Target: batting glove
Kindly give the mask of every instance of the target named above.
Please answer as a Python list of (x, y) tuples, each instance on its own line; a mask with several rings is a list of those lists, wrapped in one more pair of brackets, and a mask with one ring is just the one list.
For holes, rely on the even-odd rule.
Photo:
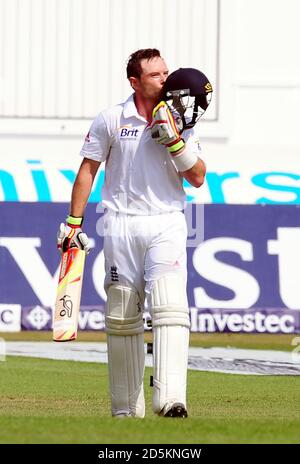
[(161, 101), (154, 109), (152, 114), (153, 120), (151, 126), (151, 133), (152, 137), (155, 142), (160, 144), (165, 145), (171, 155), (176, 155), (180, 153), (185, 147), (185, 143), (181, 137), (171, 112), (167, 105), (165, 101)]
[(86, 234), (82, 232), (81, 226), (84, 218), (76, 218), (72, 216), (68, 216), (65, 224), (61, 222), (59, 230), (57, 234), (57, 246), (58, 250), (62, 253), (73, 247), (76, 247), (83, 250), (88, 254), (89, 254), (91, 248), (91, 244), (89, 239)]

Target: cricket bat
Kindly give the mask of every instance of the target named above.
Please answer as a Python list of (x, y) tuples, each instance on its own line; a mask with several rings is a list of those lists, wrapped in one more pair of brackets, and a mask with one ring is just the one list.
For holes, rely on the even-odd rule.
[(75, 340), (77, 338), (78, 320), (80, 305), (85, 256), (85, 251), (75, 247), (73, 247), (62, 254), (58, 284), (53, 322), (53, 340), (58, 342)]

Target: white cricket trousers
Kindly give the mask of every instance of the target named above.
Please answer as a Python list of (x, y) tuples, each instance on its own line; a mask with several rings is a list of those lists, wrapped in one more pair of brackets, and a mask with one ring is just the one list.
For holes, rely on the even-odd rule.
[(107, 209), (103, 218), (104, 230), (105, 282), (105, 288), (112, 284), (119, 284), (136, 288), (142, 302), (151, 291), (153, 282), (167, 273), (174, 272), (180, 273), (185, 282), (187, 277), (186, 252), (187, 226), (183, 212), (172, 212), (164, 214), (143, 216), (118, 214)]

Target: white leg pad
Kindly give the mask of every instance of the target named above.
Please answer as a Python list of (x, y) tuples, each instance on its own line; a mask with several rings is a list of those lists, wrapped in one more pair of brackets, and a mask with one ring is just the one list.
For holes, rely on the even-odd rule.
[(174, 403), (179, 402), (186, 406), (186, 395), (187, 373), (189, 338), (189, 329), (190, 325), (188, 304), (187, 300), (185, 278), (180, 274), (174, 273), (170, 273), (155, 281), (150, 294), (150, 298), (152, 314), (153, 336), (153, 408), (154, 412), (164, 414), (171, 408)]
[(106, 324), (108, 351), (108, 362), (110, 386), (112, 416), (121, 416), (144, 417), (145, 413), (144, 391), (143, 384), (145, 353), (144, 352), (143, 317), (142, 306), (137, 292), (131, 288), (118, 285), (111, 285), (107, 291)]

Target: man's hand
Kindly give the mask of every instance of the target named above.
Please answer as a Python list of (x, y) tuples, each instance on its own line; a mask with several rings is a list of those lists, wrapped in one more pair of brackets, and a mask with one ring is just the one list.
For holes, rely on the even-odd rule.
[(153, 120), (151, 126), (151, 132), (153, 140), (158, 143), (166, 146), (171, 155), (176, 155), (180, 153), (185, 146), (185, 144), (179, 133), (176, 123), (165, 101), (161, 101), (154, 109), (152, 114)]
[(184, 141), (181, 137), (173, 117), (165, 101), (161, 101), (153, 110), (153, 120), (151, 126), (151, 130), (152, 138), (158, 143), (166, 146), (176, 167), (179, 172), (185, 172), (192, 168), (196, 164), (198, 159), (197, 155), (188, 149)]
[[(61, 223), (59, 230), (57, 234), (57, 247), (61, 253), (66, 252), (69, 248), (76, 247), (83, 250), (88, 254), (90, 252), (91, 246), (90, 241), (86, 234), (82, 232), (81, 226), (82, 222), (82, 218), (72, 218), (72, 216), (68, 216), (67, 220), (67, 224)], [(74, 224), (75, 221), (78, 224)]]

